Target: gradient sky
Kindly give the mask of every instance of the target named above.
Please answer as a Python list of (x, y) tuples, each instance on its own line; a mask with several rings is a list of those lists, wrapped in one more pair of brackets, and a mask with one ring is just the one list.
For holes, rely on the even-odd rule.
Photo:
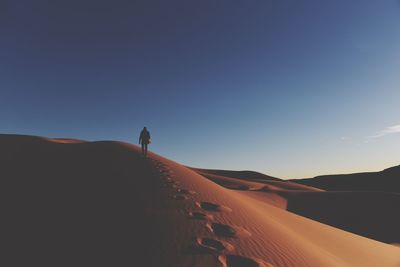
[(2, 0), (0, 6), (0, 132), (99, 140), (120, 140), (136, 143), (142, 126), (147, 126), (152, 134), (151, 150), (182, 163), (197, 167), (255, 170), (283, 178), (298, 178), (325, 174), (378, 170), (400, 164), (400, 105), (400, 2), (393, 0), (332, 1), (310, 0), (253, 0), (249, 1), (207, 0), (197, 1), (179, 0), (118, 0), (108, 1)]

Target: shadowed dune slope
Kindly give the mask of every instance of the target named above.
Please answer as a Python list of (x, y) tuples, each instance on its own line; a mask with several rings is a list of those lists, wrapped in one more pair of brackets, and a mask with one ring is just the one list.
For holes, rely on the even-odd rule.
[(207, 179), (182, 165), (151, 153), (147, 159), (141, 157), (138, 147), (124, 143), (107, 141), (97, 142), (55, 142), (44, 138), (10, 135), (0, 135), (0, 185), (4, 208), (2, 212), (2, 266), (118, 266), (173, 267), (180, 266), (191, 267), (235, 266), (318, 267), (349, 266), (378, 267), (400, 267), (400, 248), (343, 231), (291, 213), (246, 195), (244, 191), (229, 190)]
[(379, 192), (366, 192), (348, 191), (346, 192), (307, 192), (285, 193), (282, 194), (287, 201), (287, 210), (318, 221), (324, 223), (367, 237), (388, 243), (400, 243), (400, 215), (399, 211), (400, 203), (400, 194)]
[(312, 178), (291, 180), (294, 182), (319, 188), (330, 191), (374, 191), (387, 192), (400, 193), (400, 165), (398, 166), (392, 167), (379, 172), (373, 172), (359, 173), (335, 175), (329, 175), (319, 176)]

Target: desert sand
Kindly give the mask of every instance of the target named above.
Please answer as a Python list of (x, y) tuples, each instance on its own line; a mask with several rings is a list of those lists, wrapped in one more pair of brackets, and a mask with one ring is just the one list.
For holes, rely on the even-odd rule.
[[(88, 142), (72, 139), (56, 139), (17, 135), (0, 135), (1, 188), (4, 206), (2, 217), (3, 266), (120, 266), (211, 267), (215, 266), (236, 267), (264, 266), (287, 267), (329, 267), (333, 266), (386, 267), (400, 267), (400, 247), (351, 233), (301, 216), (289, 211), (296, 194), (324, 194), (329, 193), (317, 188), (265, 177), (254, 176), (248, 179), (235, 173), (230, 178), (227, 172), (217, 173), (199, 169), (192, 169), (153, 153), (147, 158), (142, 157), (136, 145), (112, 141)], [(303, 201), (302, 207), (313, 202), (315, 208), (319, 200)], [(342, 205), (339, 209), (353, 209), (352, 205)], [(374, 208), (369, 216), (375, 217)], [(383, 218), (379, 223), (384, 224), (387, 218)]]

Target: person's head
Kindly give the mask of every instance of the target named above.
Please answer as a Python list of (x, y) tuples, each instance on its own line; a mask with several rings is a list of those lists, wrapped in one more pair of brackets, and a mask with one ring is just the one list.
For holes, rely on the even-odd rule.
[(143, 127), (143, 131), (144, 129), (146, 132), (147, 128), (148, 127)]

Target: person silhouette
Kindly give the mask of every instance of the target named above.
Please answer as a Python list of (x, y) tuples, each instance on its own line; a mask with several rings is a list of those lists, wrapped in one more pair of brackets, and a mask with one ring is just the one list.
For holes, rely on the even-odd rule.
[(139, 140), (139, 144), (141, 144), (142, 152), (142, 154), (146, 157), (147, 155), (148, 145), (151, 141), (150, 136), (150, 132), (146, 129), (148, 128), (144, 127), (141, 132), (140, 135)]

